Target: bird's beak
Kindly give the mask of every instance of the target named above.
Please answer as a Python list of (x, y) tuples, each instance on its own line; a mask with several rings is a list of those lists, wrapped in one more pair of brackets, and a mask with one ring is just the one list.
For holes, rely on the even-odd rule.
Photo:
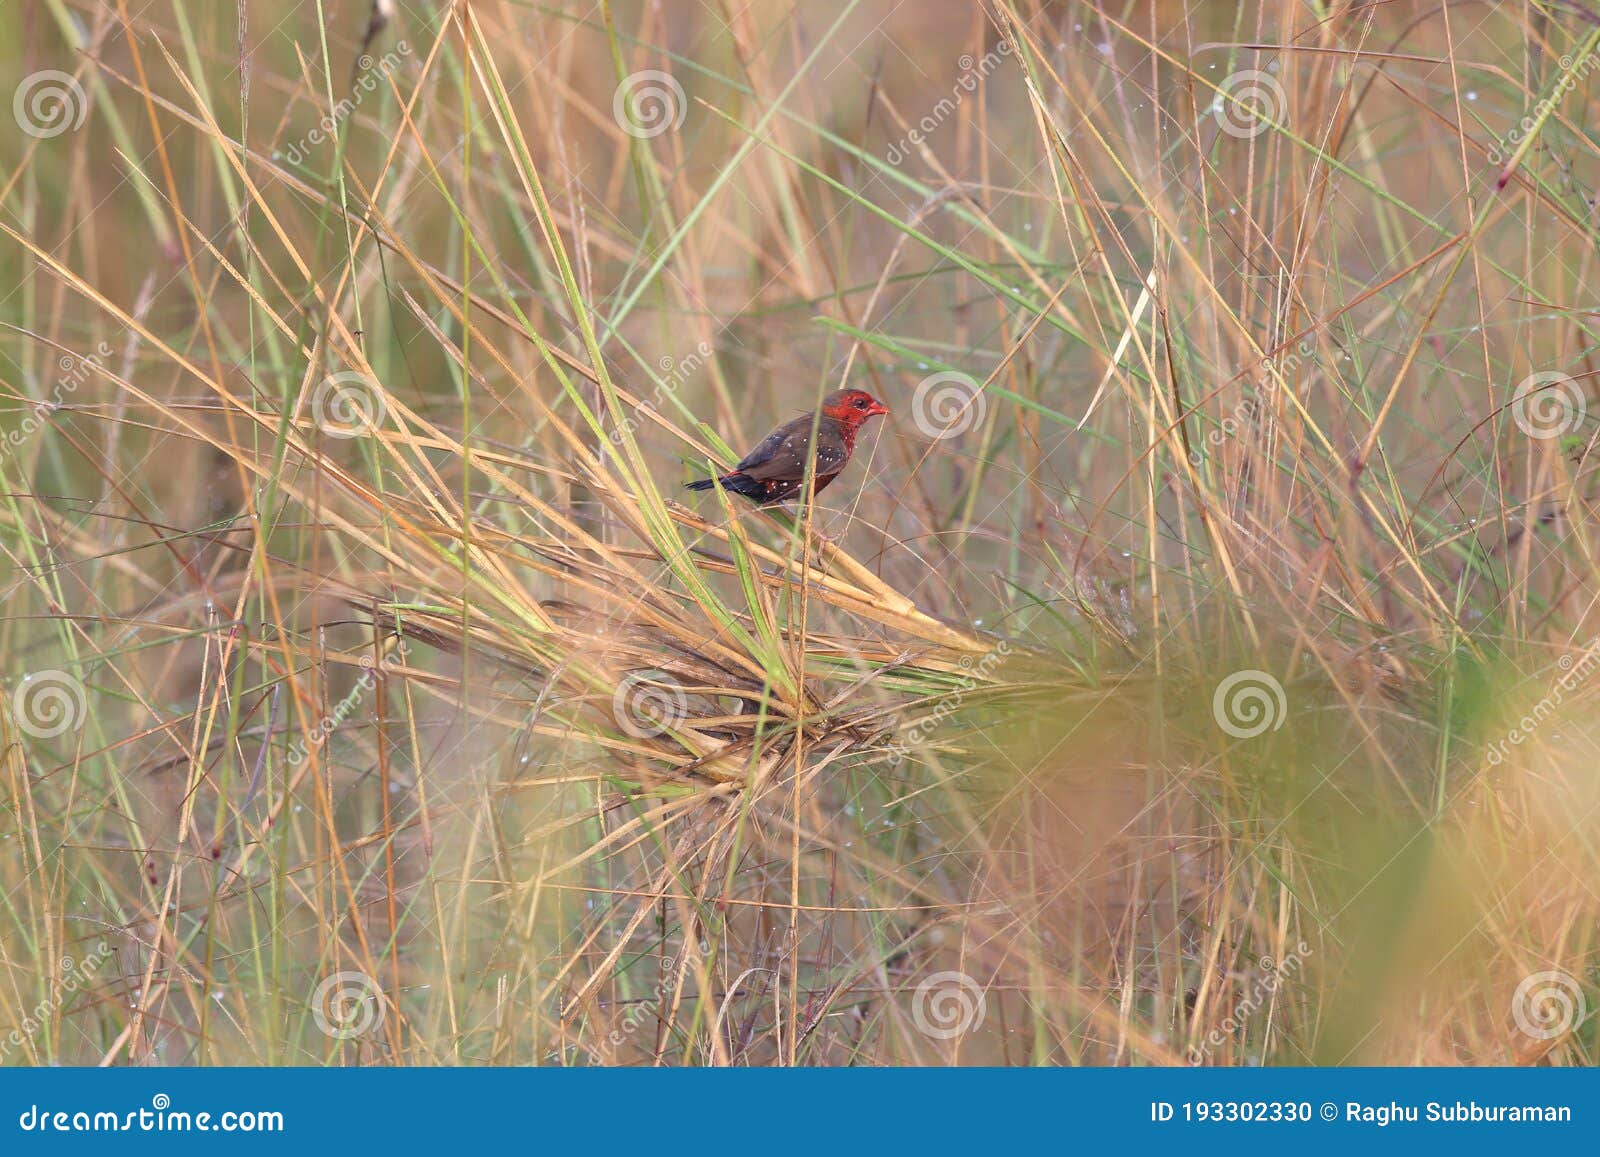
[(874, 400), (869, 408), (866, 412), (867, 417), (878, 415), (888, 415), (890, 412), (889, 408), (878, 401)]

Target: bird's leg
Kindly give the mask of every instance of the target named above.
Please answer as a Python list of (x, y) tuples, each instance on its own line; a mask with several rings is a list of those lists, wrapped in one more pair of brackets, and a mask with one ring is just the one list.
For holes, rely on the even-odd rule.
[(808, 504), (798, 501), (795, 507), (795, 516), (796, 524), (806, 530), (808, 534), (818, 542), (826, 546), (836, 546), (835, 538), (823, 530), (815, 520), (819, 511), (814, 505), (810, 506), (808, 515)]
[(836, 536), (832, 535), (817, 527), (811, 527), (811, 533), (818, 542), (826, 546), (836, 546), (838, 541)]

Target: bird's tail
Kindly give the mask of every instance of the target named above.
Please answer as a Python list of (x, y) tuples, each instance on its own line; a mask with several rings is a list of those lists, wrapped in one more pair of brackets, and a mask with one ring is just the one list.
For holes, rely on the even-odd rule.
[[(750, 478), (740, 473), (734, 472), (716, 479), (725, 490), (758, 502), (766, 498), (766, 488), (764, 483)], [(707, 491), (713, 489), (714, 480), (709, 478), (692, 481), (686, 485), (686, 489), (693, 491)]]

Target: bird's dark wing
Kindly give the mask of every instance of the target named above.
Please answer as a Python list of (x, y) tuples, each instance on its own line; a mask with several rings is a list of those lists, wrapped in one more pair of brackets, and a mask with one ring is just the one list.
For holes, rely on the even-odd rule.
[[(812, 442), (813, 416), (806, 415), (782, 425), (770, 434), (738, 464), (737, 471), (753, 479), (768, 481), (800, 481), (805, 475)], [(823, 416), (819, 432), (815, 472), (819, 476), (840, 472), (848, 459), (848, 454), (833, 419)]]
[(842, 470), (849, 460), (850, 454), (832, 419), (823, 417), (815, 457), (816, 462), (814, 472), (817, 479), (830, 478)]
[(804, 454), (809, 438), (809, 424), (799, 429), (792, 421), (772, 431), (736, 465), (736, 471), (757, 479), (799, 478), (803, 470)]

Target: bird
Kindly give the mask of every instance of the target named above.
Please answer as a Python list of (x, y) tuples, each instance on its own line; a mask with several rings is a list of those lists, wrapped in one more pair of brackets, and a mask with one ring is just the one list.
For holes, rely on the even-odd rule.
[(853, 453), (855, 440), (863, 424), (873, 416), (889, 414), (889, 409), (869, 394), (859, 389), (841, 389), (824, 397), (820, 414), (806, 414), (792, 419), (772, 431), (728, 473), (715, 478), (698, 479), (687, 484), (689, 491), (710, 491), (716, 482), (760, 506), (778, 505), (794, 499), (802, 489), (812, 451), (812, 432), (816, 431), (812, 495), (818, 494), (840, 474)]

